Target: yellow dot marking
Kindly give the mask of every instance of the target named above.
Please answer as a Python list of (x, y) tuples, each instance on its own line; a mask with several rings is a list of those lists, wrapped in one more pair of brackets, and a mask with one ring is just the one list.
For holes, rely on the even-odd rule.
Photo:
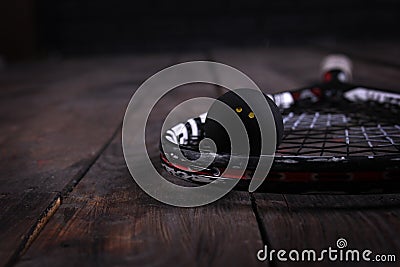
[(242, 111), (242, 107), (237, 107), (236, 110), (237, 113), (241, 113)]
[(251, 111), (248, 115), (249, 118), (253, 119), (255, 116), (256, 115), (252, 112)]

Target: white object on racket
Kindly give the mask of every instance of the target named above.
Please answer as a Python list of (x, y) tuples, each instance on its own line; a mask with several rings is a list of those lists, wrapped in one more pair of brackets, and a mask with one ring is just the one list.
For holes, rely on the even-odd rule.
[(344, 74), (346, 76), (341, 79), (339, 78), (342, 82), (351, 82), (352, 80), (352, 72), (353, 66), (351, 61), (347, 56), (340, 54), (333, 54), (324, 58), (324, 59), (321, 64), (321, 76), (330, 71), (335, 70), (341, 70)]

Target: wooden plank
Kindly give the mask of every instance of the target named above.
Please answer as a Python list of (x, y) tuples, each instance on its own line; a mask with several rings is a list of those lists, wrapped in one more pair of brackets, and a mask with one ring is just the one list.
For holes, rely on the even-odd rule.
[[(335, 249), (337, 239), (342, 238), (346, 239), (349, 248), (362, 250), (367, 249), (371, 250), (374, 254), (395, 254), (398, 259), (398, 248), (400, 244), (400, 222), (399, 218), (400, 212), (400, 198), (398, 194), (388, 195), (311, 195), (276, 195), (255, 193), (255, 201), (259, 214), (262, 219), (269, 242), (269, 249), (299, 249), (313, 249), (320, 251), (330, 246)], [(276, 266), (290, 266), (290, 263), (279, 262)], [(328, 265), (329, 261), (325, 260), (324, 264)], [(316, 267), (322, 263), (314, 263)]]
[(199, 208), (177, 208), (159, 203), (144, 193), (134, 182), (127, 171), (120, 146), (120, 136), (118, 136), (98, 161), (68, 197), (64, 199), (61, 206), (46, 226), (40, 235), (16, 266), (45, 265), (70, 266), (76, 264), (90, 266), (99, 264), (141, 266), (150, 264), (161, 266), (179, 265), (218, 266), (225, 264), (254, 266), (258, 264), (255, 254), (262, 246), (256, 221), (251, 209), (248, 193), (233, 192), (218, 202)]
[[(164, 266), (177, 265), (218, 266), (223, 264), (238, 265), (260, 265), (256, 258), (256, 253), (262, 246), (258, 225), (252, 209), (248, 193), (244, 192), (232, 192), (219, 201), (199, 208), (178, 208), (166, 205), (156, 201), (144, 193), (132, 179), (126, 167), (121, 148), (121, 136), (117, 136), (73, 191), (64, 199), (60, 207), (24, 256), (16, 266), (35, 265), (49, 265), (68, 266), (75, 264), (90, 266), (99, 264), (110, 265), (129, 265), (133, 266), (152, 265)], [(217, 90), (212, 86), (192, 86), (180, 88), (158, 104), (148, 122), (146, 136), (149, 154), (159, 172), (173, 180), (160, 166), (158, 147), (161, 125), (165, 116), (177, 103), (198, 95), (215, 96)]]
[(0, 205), (0, 265), (14, 262), (51, 215), (52, 208), (57, 206), (62, 194), (72, 189), (97, 158), (120, 125), (126, 104), (140, 81), (172, 62), (171, 55), (155, 57), (151, 56), (134, 56), (123, 58), (107, 58), (79, 60), (60, 62), (51, 68), (46, 68), (47, 64), (39, 65), (37, 71), (35, 66), (20, 66), (1, 77), (2, 95), (0, 108), (2, 116), (0, 123), (2, 129), (0, 149), (1, 153), (0, 180), (0, 202), (5, 205)]

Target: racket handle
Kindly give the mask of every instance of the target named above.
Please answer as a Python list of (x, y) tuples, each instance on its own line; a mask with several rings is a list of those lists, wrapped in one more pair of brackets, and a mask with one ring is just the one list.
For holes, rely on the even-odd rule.
[(322, 77), (324, 82), (329, 82), (335, 80), (341, 82), (352, 82), (352, 63), (350, 59), (346, 56), (341, 54), (333, 54), (324, 58), (321, 64), (321, 71)]

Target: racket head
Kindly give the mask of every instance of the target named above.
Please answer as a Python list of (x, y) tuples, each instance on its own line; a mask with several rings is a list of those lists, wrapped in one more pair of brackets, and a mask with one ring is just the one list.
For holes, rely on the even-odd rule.
[[(330, 83), (323, 83), (293, 91), (277, 94), (273, 96), (275, 102), (282, 112), (284, 127), (283, 139), (275, 154), (273, 165), (260, 191), (296, 193), (302, 192), (395, 192), (400, 190), (399, 176), (400, 148), (400, 94), (386, 90), (376, 89), (335, 81)], [(165, 153), (175, 154), (177, 148), (189, 160), (198, 159), (200, 155), (198, 146), (204, 135), (204, 125), (206, 114), (183, 124), (187, 134), (171, 131), (163, 134), (164, 148), (160, 147), (162, 164), (166, 170), (175, 176), (197, 183), (207, 183), (217, 179), (240, 179), (237, 188), (246, 190), (259, 160), (258, 156), (249, 156), (247, 168), (243, 175), (237, 176), (233, 170), (225, 170), (230, 159), (241, 155), (231, 155), (224, 153), (216, 154), (213, 162), (206, 168), (200, 171), (194, 171), (168, 161)], [(194, 134), (191, 126), (194, 120), (198, 132)], [(220, 175), (225, 172), (224, 178)], [(171, 137), (171, 132), (176, 135)]]

